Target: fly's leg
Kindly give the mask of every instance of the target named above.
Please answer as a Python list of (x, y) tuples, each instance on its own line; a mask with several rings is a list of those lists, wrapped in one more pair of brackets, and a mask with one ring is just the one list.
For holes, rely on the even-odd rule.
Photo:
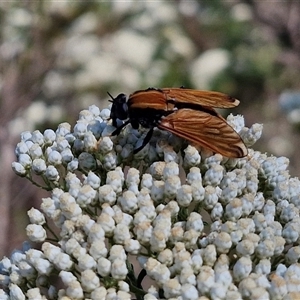
[(130, 123), (130, 121), (128, 120), (125, 122), (114, 131), (113, 130), (112, 136), (119, 135), (121, 131), (124, 127)]
[(154, 128), (152, 128), (147, 132), (146, 136), (143, 141), (141, 146), (135, 149), (134, 149), (133, 153), (135, 154), (141, 150), (147, 145), (145, 144), (148, 144), (153, 134)]

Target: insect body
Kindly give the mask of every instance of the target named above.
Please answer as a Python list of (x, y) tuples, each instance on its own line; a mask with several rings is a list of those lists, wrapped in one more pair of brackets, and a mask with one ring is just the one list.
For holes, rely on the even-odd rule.
[[(141, 146), (134, 150), (134, 154), (141, 150), (150, 140), (155, 127), (168, 131), (178, 136), (186, 139), (196, 144), (227, 157), (233, 157), (237, 158), (246, 156), (248, 152), (246, 147), (238, 134), (226, 121), (221, 115), (216, 112), (213, 108), (231, 108), (238, 105), (239, 101), (227, 95), (217, 92), (179, 88), (166, 88), (160, 89), (150, 88), (146, 90), (136, 91), (127, 98), (125, 94), (119, 94), (115, 99), (109, 94), (112, 99), (111, 117), (113, 124), (117, 129), (113, 132), (113, 136), (119, 134), (124, 126), (130, 123), (134, 129), (138, 129), (140, 125), (146, 128), (150, 128)], [(121, 126), (117, 127), (117, 119), (125, 121)]]

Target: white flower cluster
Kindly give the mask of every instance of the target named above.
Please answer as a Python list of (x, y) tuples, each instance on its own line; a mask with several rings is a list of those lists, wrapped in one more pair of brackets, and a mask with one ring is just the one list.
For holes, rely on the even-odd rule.
[[(41, 210), (32, 209), (28, 212), (30, 223), (27, 227), (27, 235), (31, 241), (42, 243), (41, 250), (32, 249), (26, 243), (21, 251), (15, 251), (10, 258), (4, 258), (0, 263), (0, 299), (159, 299), (191, 300), (196, 299), (300, 299), (300, 213), (300, 180), (290, 177), (287, 169), (289, 161), (283, 157), (268, 156), (250, 149), (248, 157), (240, 159), (229, 159), (205, 150), (199, 151), (193, 146), (186, 146), (168, 133), (157, 130), (151, 144), (135, 155), (131, 155), (135, 145), (141, 141), (143, 134), (127, 126), (118, 137), (109, 137), (114, 129), (109, 120), (110, 109), (99, 110), (95, 105), (81, 112), (79, 119), (72, 132), (69, 124), (61, 124), (56, 131), (46, 130), (43, 134), (38, 131), (23, 133), (16, 150), (17, 160), (12, 166), (17, 174), (52, 192), (51, 197), (42, 199)], [(229, 116), (228, 121), (241, 135), (248, 146), (253, 144), (261, 136), (262, 126), (257, 124), (247, 129), (242, 116)], [(50, 279), (58, 275), (63, 285), (57, 285)], [(143, 286), (147, 278), (152, 284), (146, 291)], [(50, 219), (58, 229), (52, 230)]]

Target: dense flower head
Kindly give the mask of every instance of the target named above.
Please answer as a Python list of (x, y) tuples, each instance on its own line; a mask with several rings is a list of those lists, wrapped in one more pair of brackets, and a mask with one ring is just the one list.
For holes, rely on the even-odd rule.
[[(256, 299), (296, 299), (300, 297), (300, 214), (300, 181), (296, 178), (290, 178), (287, 168), (289, 163), (287, 158), (271, 156), (249, 149), (249, 155), (241, 159), (227, 158), (187, 143), (167, 132), (156, 129), (150, 142), (138, 154), (133, 154), (133, 150), (145, 137), (146, 129), (134, 130), (128, 124), (118, 136), (111, 136), (115, 129), (109, 120), (110, 110), (92, 106), (80, 113), (79, 119), (73, 130), (68, 123), (59, 124), (57, 131), (49, 130), (23, 133), (15, 151), (17, 159), (11, 166), (16, 173), (52, 193), (42, 200), (40, 210), (32, 209), (28, 212), (30, 223), (26, 229), (29, 240), (42, 243), (41, 250), (30, 248), (27, 243), (22, 250), (14, 252), (10, 259), (4, 257), (0, 264), (1, 299), (46, 299), (185, 299)], [(262, 132), (262, 125), (256, 124), (249, 128), (245, 127), (243, 116), (229, 115), (228, 122), (242, 137), (248, 147), (252, 146), (259, 138)], [(58, 275), (62, 283), (59, 287), (47, 279)], [(146, 280), (152, 284), (146, 291), (143, 286)]]

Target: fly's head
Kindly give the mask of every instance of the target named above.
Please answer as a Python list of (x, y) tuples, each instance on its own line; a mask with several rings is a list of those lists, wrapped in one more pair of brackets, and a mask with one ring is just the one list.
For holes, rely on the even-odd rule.
[(117, 127), (117, 119), (122, 120), (122, 121), (128, 119), (128, 110), (127, 99), (125, 94), (119, 94), (115, 99), (109, 92), (108, 95), (113, 99), (108, 101), (112, 102), (112, 104), (110, 117), (112, 120), (114, 128), (115, 127)]

